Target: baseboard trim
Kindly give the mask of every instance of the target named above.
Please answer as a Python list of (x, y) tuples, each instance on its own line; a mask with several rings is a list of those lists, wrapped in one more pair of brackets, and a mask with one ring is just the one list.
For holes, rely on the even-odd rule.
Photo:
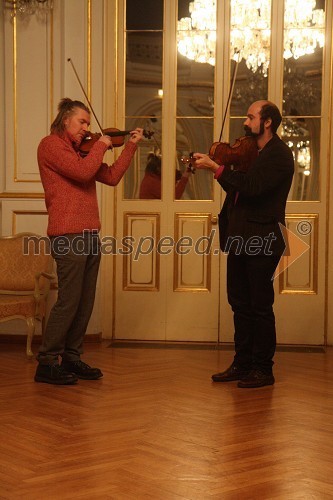
[[(191, 342), (171, 341), (173, 342), (165, 341), (150, 341), (128, 340), (112, 340), (108, 346), (108, 347), (117, 348), (166, 349), (187, 349), (210, 350), (225, 350), (227, 351), (234, 350), (234, 344), (232, 343), (195, 342)], [(279, 344), (276, 349), (277, 352), (295, 352), (318, 353), (325, 353), (326, 350), (325, 346), (310, 345), (297, 345)]]
[[(127, 339), (121, 340), (116, 339), (111, 341), (107, 347), (118, 348), (164, 349), (220, 350), (225, 351), (234, 351), (234, 343), (195, 342), (169, 341), (157, 341), (129, 340)], [(276, 350), (278, 352), (294, 352), (317, 353), (325, 353), (327, 346), (313, 345), (302, 345), (278, 344)], [(27, 339), (26, 335), (10, 334), (0, 334), (0, 344), (25, 344)], [(98, 333), (86, 335), (84, 341), (86, 343), (103, 343), (102, 332), (98, 332)], [(41, 344), (41, 335), (36, 335), (33, 339), (33, 345)], [(105, 342), (109, 342), (106, 338)]]
[(140, 348), (163, 349), (188, 349), (211, 350), (221, 349), (226, 350), (233, 350), (233, 344), (219, 344), (208, 342), (197, 342), (167, 341), (149, 341), (127, 340), (112, 340), (108, 347)]
[[(27, 335), (13, 334), (14, 335), (9, 334), (0, 334), (0, 344), (25, 344), (27, 340)], [(102, 343), (102, 333), (100, 332), (98, 333), (86, 335), (84, 339), (84, 343)], [(41, 335), (34, 335), (32, 345), (41, 344)]]

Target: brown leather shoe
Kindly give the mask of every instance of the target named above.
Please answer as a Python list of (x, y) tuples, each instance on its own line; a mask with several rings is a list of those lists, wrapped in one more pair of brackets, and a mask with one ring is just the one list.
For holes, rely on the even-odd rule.
[(240, 380), (244, 378), (248, 375), (250, 370), (244, 370), (244, 368), (239, 367), (233, 363), (232, 364), (228, 369), (227, 369), (223, 372), (215, 374), (212, 375), (212, 380), (215, 382), (226, 382)]
[(268, 385), (273, 385), (275, 381), (273, 374), (268, 374), (263, 372), (259, 370), (251, 370), (251, 372), (245, 377), (240, 380), (237, 385), (241, 388), (253, 388), (262, 387)]

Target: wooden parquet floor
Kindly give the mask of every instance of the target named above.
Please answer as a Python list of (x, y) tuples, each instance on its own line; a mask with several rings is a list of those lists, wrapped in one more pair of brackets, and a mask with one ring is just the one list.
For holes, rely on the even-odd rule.
[(333, 499), (333, 348), (324, 353), (277, 352), (275, 360), (276, 385), (259, 389), (238, 389), (236, 383), (215, 384), (210, 381), (211, 374), (227, 367), (232, 360), (232, 352), (207, 350), (108, 348), (108, 343), (87, 344), (83, 360), (102, 369), (105, 377), (98, 381), (80, 381), (77, 386), (60, 387), (32, 382), (37, 362), (25, 359), (24, 346), (0, 345), (0, 498), (4, 500), (85, 499), (146, 500), (198, 500)]

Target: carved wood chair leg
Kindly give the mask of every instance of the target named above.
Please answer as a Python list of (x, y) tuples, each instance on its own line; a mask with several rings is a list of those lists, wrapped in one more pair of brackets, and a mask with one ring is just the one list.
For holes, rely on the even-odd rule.
[(31, 347), (32, 346), (32, 342), (35, 330), (35, 319), (32, 317), (30, 317), (26, 319), (28, 330), (27, 338), (26, 353), (28, 357), (32, 357), (35, 355), (34, 354)]

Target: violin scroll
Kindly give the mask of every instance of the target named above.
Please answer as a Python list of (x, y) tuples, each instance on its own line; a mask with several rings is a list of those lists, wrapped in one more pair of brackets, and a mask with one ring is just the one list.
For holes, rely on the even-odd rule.
[(194, 174), (196, 169), (195, 168), (193, 164), (195, 163), (195, 160), (193, 156), (194, 152), (190, 152), (189, 156), (185, 156), (181, 158), (181, 162), (186, 165), (190, 172)]

